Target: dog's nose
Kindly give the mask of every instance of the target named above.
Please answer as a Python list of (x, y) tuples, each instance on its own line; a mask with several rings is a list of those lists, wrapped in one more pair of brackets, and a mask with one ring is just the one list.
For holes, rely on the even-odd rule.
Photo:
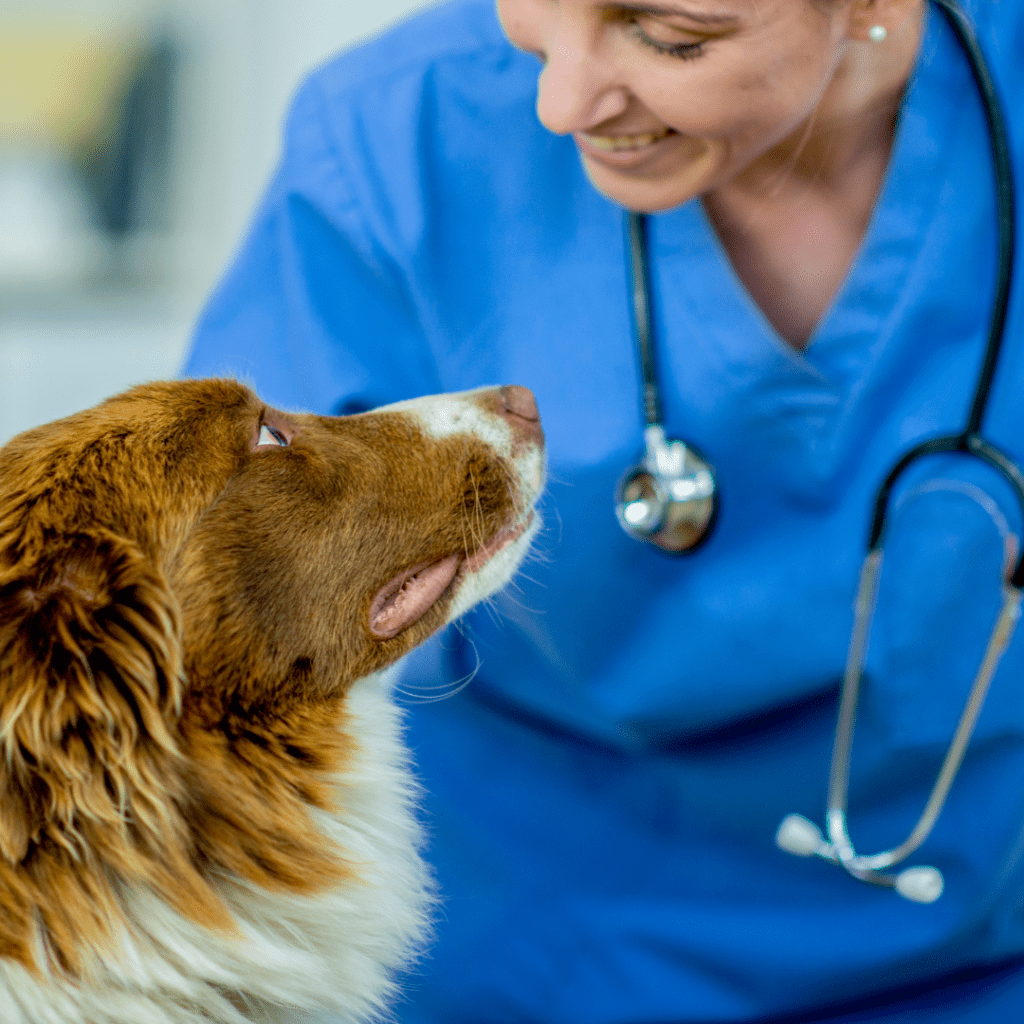
[(515, 434), (523, 438), (533, 440), (539, 444), (543, 444), (544, 436), (540, 423), (540, 416), (533, 393), (526, 387), (515, 385), (506, 385), (499, 389), (503, 407), (500, 414), (511, 426)]
[(505, 411), (528, 421), (539, 422), (540, 418), (535, 399), (531, 391), (526, 387), (515, 385), (509, 385), (499, 388), (505, 405)]

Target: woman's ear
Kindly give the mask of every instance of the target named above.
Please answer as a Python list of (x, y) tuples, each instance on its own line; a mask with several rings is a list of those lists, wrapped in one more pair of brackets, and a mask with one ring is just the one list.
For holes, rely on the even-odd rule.
[(178, 828), (166, 818), (174, 806), (178, 752), (173, 732), (182, 694), (179, 610), (160, 572), (132, 542), (105, 529), (90, 529), (46, 540), (41, 554), (15, 560), (10, 552), (0, 552), (0, 855), (11, 865), (24, 861), (34, 846), (63, 849), (75, 859), (100, 848), (113, 863), (168, 841)]
[(851, 40), (882, 45), (889, 39), (919, 25), (926, 0), (853, 0), (850, 8), (847, 35)]

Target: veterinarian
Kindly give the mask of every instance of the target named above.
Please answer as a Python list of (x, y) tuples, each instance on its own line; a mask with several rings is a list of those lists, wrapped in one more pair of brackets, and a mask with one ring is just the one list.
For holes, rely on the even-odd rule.
[[(429, 852), (445, 900), (432, 953), (409, 978), (397, 1014), (407, 1024), (633, 1024), (762, 1021), (994, 1024), (1024, 1019), (1024, 635), (1010, 641), (938, 816), (917, 848), (888, 872), (851, 858), (900, 846), (921, 818), (988, 646), (1023, 532), (1011, 474), (960, 453), (929, 454), (906, 467), (889, 496), (876, 609), (861, 672), (846, 672), (855, 604), (878, 489), (902, 456), (926, 439), (965, 431), (998, 299), (1000, 215), (983, 95), (950, 17), (922, 0), (502, 0), (457, 0), (423, 14), (315, 72), (296, 96), (282, 160), (243, 249), (201, 318), (187, 374), (239, 374), (275, 405), (346, 414), (422, 393), (518, 382), (536, 392), (548, 439), (550, 482), (538, 555), (513, 589), (417, 656), (406, 672), (410, 741), (425, 784)], [(1024, 179), (1024, 1), (963, 0), (1006, 114), (1011, 172)], [(979, 425), (986, 442), (1012, 461), (1024, 461), (1024, 273), (1016, 263), (1000, 356)], [(678, 454), (683, 491), (700, 501), (686, 555), (665, 554), (679, 540), (657, 521), (657, 476)], [(835, 730), (844, 673), (860, 690), (856, 719)], [(832, 840), (814, 839), (832, 790)]]

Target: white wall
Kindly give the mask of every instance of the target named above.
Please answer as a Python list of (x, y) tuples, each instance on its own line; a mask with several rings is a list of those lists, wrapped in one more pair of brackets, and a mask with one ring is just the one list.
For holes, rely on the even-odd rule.
[(152, 317), (124, 321), (113, 317), (70, 323), (25, 322), (6, 325), (0, 334), (0, 442), (24, 429), (69, 414), (142, 381), (175, 376), (180, 362), (186, 328), (184, 322)]
[(176, 138), (173, 201), (176, 234), (172, 251), (176, 265), (170, 289), (139, 302), (104, 301), (0, 301), (0, 444), (24, 429), (86, 407), (133, 384), (176, 374), (198, 309), (239, 242), (253, 208), (274, 166), (287, 101), (304, 73), (334, 51), (372, 33), (425, 3), (421, 0), (214, 0), (0, 0), (0, 15), (19, 10), (52, 11), (55, 16), (94, 16), (98, 11), (112, 21), (164, 20), (185, 43), (180, 132)]

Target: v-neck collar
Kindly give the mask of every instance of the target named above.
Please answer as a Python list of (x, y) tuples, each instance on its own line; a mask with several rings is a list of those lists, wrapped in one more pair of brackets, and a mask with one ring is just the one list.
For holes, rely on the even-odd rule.
[(742, 376), (774, 372), (801, 377), (838, 397), (864, 375), (875, 354), (889, 341), (899, 324), (901, 299), (909, 275), (921, 251), (941, 193), (964, 105), (952, 101), (965, 87), (966, 60), (943, 16), (928, 10), (917, 62), (902, 105), (889, 163), (867, 230), (845, 280), (815, 329), (805, 351), (796, 350), (780, 337), (741, 281), (698, 200), (652, 219), (652, 260), (664, 310), (667, 346), (673, 335), (697, 340), (716, 372)]

